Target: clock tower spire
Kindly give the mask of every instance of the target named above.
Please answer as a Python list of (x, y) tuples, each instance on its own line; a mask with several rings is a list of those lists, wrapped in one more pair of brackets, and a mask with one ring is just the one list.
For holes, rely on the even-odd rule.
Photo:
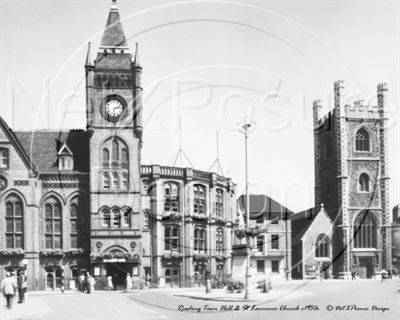
[[(141, 257), (141, 193), (140, 172), (142, 137), (141, 113), (142, 109), (142, 93), (141, 80), (142, 68), (133, 61), (123, 29), (116, 1), (113, 0), (108, 16), (107, 22), (95, 60), (91, 62), (89, 52), (86, 63), (87, 129), (90, 134), (90, 202), (91, 226), (91, 252), (107, 253), (119, 251), (118, 256), (126, 257), (126, 263), (120, 268), (128, 268), (125, 273), (132, 273), (139, 268)], [(110, 265), (105, 261), (94, 260), (91, 266), (101, 268), (101, 274), (109, 274), (114, 265)]]

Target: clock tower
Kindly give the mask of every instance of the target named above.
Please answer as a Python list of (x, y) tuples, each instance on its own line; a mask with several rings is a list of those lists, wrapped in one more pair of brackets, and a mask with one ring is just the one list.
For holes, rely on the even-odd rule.
[(139, 64), (137, 44), (134, 59), (130, 53), (120, 18), (116, 0), (113, 0), (99, 49), (93, 63), (91, 59), (91, 49), (89, 45), (85, 67), (86, 75), (87, 129), (90, 134), (90, 205), (91, 227), (91, 273), (98, 277), (115, 276), (117, 284), (123, 283), (127, 272), (141, 277), (141, 217), (140, 172), (142, 137), (141, 113), (142, 109), (141, 96), (142, 92), (141, 81), (142, 68)]

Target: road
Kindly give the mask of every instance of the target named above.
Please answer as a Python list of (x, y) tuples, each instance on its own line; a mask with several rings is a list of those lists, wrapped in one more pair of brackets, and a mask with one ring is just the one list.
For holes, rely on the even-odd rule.
[(400, 285), (398, 280), (394, 280), (383, 282), (376, 280), (339, 281), (335, 280), (329, 280), (321, 283), (317, 281), (306, 282), (292, 281), (275, 286), (275, 290), (285, 290), (286, 294), (271, 301), (266, 293), (266, 300), (246, 303), (213, 301), (183, 297), (181, 295), (190, 295), (197, 291), (192, 289), (166, 290), (148, 290), (136, 293), (98, 292), (92, 295), (82, 294), (72, 294), (66, 295), (56, 294), (42, 295), (41, 299), (48, 305), (49, 311), (38, 318), (44, 320), (81, 319), (189, 319), (258, 319), (262, 318), (277, 319), (398, 319), (400, 314)]

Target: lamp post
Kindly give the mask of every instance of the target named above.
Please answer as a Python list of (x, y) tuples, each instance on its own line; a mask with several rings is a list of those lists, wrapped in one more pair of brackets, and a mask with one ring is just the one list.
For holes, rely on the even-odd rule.
[[(244, 134), (245, 140), (245, 181), (246, 203), (246, 218), (245, 229), (248, 229), (250, 225), (249, 191), (248, 172), (248, 141), (249, 133), (253, 132), (254, 126), (254, 121), (249, 121), (246, 116), (238, 126), (239, 127), (238, 131)], [(245, 294), (244, 299), (249, 299), (249, 278), (251, 277), (250, 272), (250, 237), (246, 232), (246, 264), (245, 287)]]
[(61, 291), (63, 294), (65, 289), (64, 284), (64, 267), (65, 269), (64, 265), (61, 265)]

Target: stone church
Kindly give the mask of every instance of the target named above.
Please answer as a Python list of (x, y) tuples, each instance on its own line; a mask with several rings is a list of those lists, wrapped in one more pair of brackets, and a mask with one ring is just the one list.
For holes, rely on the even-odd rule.
[(141, 164), (141, 155), (143, 143), (142, 69), (139, 60), (137, 44), (134, 56), (130, 52), (120, 19), (118, 8), (113, 0), (103, 37), (93, 62), (90, 44), (85, 65), (86, 81), (86, 129), (65, 131), (39, 130), (28, 132), (13, 131), (1, 117), (0, 124), (0, 278), (4, 277), (6, 271), (27, 270), (29, 290), (55, 289), (64, 285), (68, 290), (75, 287), (77, 278), (83, 271), (95, 276), (97, 289), (103, 288), (108, 275), (113, 275), (117, 288), (123, 288), (127, 272), (139, 283), (148, 275), (154, 286), (194, 286), (203, 284), (206, 271), (210, 272), (213, 278), (223, 280), (231, 274), (231, 252), (234, 222), (236, 218), (236, 202), (235, 185), (232, 180), (215, 173), (186, 168)]
[[(391, 269), (391, 214), (389, 206), (388, 145), (387, 141), (386, 106), (387, 86), (384, 82), (377, 86), (377, 106), (370, 106), (360, 100), (351, 105), (347, 104), (343, 81), (337, 81), (334, 85), (334, 108), (326, 114), (323, 114), (321, 101), (315, 101), (313, 106), (314, 124), (315, 176), (315, 207), (319, 208), (323, 204), (326, 212), (333, 224), (333, 235), (324, 237), (324, 244), (327, 248), (331, 247), (333, 252), (325, 250), (327, 255), (332, 261), (332, 271), (334, 276), (347, 278), (352, 271), (356, 271), (360, 278), (372, 278), (377, 271)], [(314, 241), (315, 245), (320, 245), (318, 241)], [(322, 226), (327, 231), (329, 226)]]

